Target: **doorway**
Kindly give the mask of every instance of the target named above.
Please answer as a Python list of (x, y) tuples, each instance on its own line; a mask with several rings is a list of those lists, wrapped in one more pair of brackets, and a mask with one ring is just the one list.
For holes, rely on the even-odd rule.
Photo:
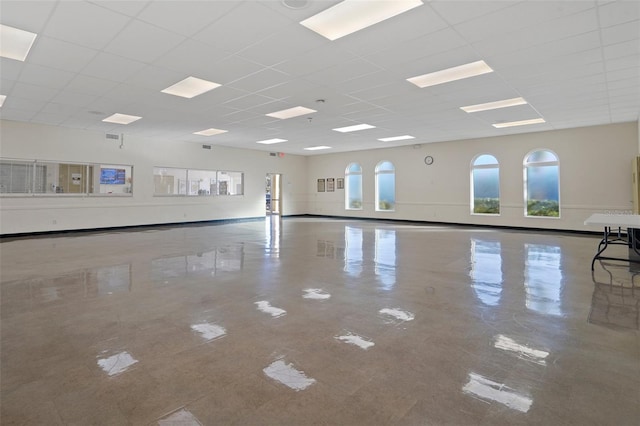
[(281, 215), (282, 211), (282, 174), (268, 173), (266, 176), (266, 183), (265, 187), (266, 215)]

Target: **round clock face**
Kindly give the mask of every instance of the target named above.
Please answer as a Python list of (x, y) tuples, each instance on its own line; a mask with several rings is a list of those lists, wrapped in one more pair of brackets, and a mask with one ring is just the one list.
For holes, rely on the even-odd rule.
[(426, 156), (424, 159), (424, 161), (426, 165), (430, 165), (433, 164), (434, 160), (432, 156)]

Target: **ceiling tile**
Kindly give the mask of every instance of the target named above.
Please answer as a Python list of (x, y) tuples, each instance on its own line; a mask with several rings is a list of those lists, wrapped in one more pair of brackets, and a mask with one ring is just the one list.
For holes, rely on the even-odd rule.
[(241, 2), (238, 6), (225, 15), (225, 19), (216, 21), (192, 37), (197, 40), (215, 46), (223, 44), (225, 49), (233, 53), (238, 52), (280, 31), (280, 29), (289, 25), (290, 21), (259, 2)]
[(71, 1), (61, 1), (56, 3), (55, 11), (46, 25), (43, 35), (94, 49), (103, 49), (125, 26), (129, 22), (130, 18), (90, 3)]
[(598, 10), (600, 25), (605, 28), (632, 21), (636, 21), (640, 19), (640, 2), (634, 1), (616, 1), (598, 7)]
[(140, 13), (137, 16), (138, 19), (182, 35), (191, 36), (207, 26), (218, 20), (238, 5), (238, 2), (228, 1), (153, 1)]
[(108, 53), (99, 53), (81, 72), (88, 76), (104, 79), (117, 82), (121, 82), (126, 80), (145, 67), (144, 63), (125, 58)]
[(157, 59), (185, 40), (184, 36), (178, 35), (143, 22), (135, 20), (129, 23), (104, 49), (106, 52), (121, 56), (141, 62), (150, 63)]
[(41, 34), (43, 27), (49, 18), (52, 12), (56, 8), (56, 3), (52, 1), (35, 1), (13, 0), (3, 0), (1, 6), (0, 20), (2, 24), (39, 34)]
[(54, 68), (73, 72), (77, 72), (83, 68), (98, 54), (97, 50), (91, 49), (43, 36), (37, 38), (29, 54), (29, 59), (31, 63), (45, 65)]

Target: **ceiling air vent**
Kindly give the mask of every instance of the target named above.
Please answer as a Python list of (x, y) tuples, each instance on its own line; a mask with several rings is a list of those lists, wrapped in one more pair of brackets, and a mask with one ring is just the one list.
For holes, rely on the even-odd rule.
[(121, 137), (117, 134), (106, 134), (106, 139), (119, 140), (120, 138)]
[(204, 149), (211, 150), (212, 148), (212, 146), (210, 145), (202, 145), (203, 150)]

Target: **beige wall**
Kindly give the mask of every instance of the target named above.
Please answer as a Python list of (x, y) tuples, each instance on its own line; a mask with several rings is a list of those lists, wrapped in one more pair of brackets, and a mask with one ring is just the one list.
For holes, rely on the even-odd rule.
[[(266, 173), (283, 173), (283, 215), (310, 214), (556, 229), (597, 231), (582, 224), (592, 212), (629, 212), (632, 208), (631, 159), (638, 155), (640, 144), (637, 122), (498, 137), (427, 144), (394, 148), (304, 157), (300, 156), (271, 157), (267, 152), (213, 146), (213, 150), (203, 150), (201, 144), (149, 140), (126, 135), (122, 150), (119, 141), (109, 140), (101, 133), (2, 120), (0, 157), (9, 158), (133, 165), (133, 196), (49, 197), (3, 197), (0, 201), (0, 234), (74, 229), (81, 229), (264, 216), (264, 185)], [(243, 171), (245, 175), (245, 195), (237, 197), (154, 197), (153, 166)], [(561, 218), (524, 218), (522, 162), (527, 153), (537, 149), (551, 149), (560, 158)], [(493, 154), (500, 162), (501, 194), (501, 216), (470, 215), (470, 163), (480, 153)], [(320, 193), (316, 191), (317, 178), (343, 178), (345, 167), (353, 161), (363, 166), (364, 206), (362, 211), (344, 210), (344, 190)], [(374, 168), (382, 160), (392, 161), (396, 168), (396, 212), (374, 212)], [(435, 157), (434, 165), (426, 166), (423, 160), (427, 154)]]
[[(235, 149), (213, 146), (212, 150), (202, 150), (202, 144), (151, 140), (125, 135), (124, 147), (120, 149), (120, 141), (106, 139), (104, 133), (9, 121), (2, 121), (0, 132), (1, 141), (0, 156), (4, 158), (48, 160), (62, 162), (80, 162), (128, 165), (133, 165), (133, 196), (75, 196), (3, 197), (0, 201), (0, 234), (7, 234), (58, 230), (98, 228), (149, 224), (184, 222), (265, 216), (265, 173), (281, 173), (283, 177), (283, 214), (289, 215), (306, 213), (306, 157), (300, 156), (271, 157), (267, 152)], [(215, 197), (154, 197), (153, 166), (217, 170), (244, 171), (245, 187), (243, 196)]]
[[(478, 139), (427, 144), (403, 147), (318, 156), (309, 158), (309, 186), (310, 198), (309, 213), (313, 214), (398, 219), (423, 221), (576, 230), (594, 230), (584, 226), (583, 221), (594, 212), (613, 211), (630, 212), (632, 208), (631, 161), (638, 153), (638, 124), (629, 123)], [(530, 152), (539, 149), (550, 149), (560, 158), (560, 180), (561, 218), (525, 218), (523, 194), (523, 159)], [(501, 216), (470, 215), (470, 165), (475, 156), (483, 153), (495, 155), (500, 164), (501, 196)], [(364, 207), (362, 211), (348, 211), (344, 209), (344, 191), (317, 193), (315, 187), (317, 178), (342, 177), (346, 166), (352, 162), (359, 162), (363, 168)], [(374, 212), (374, 171), (376, 164), (383, 160), (392, 161), (396, 168), (396, 212)], [(434, 165), (426, 166), (423, 160), (426, 155), (434, 156)]]

